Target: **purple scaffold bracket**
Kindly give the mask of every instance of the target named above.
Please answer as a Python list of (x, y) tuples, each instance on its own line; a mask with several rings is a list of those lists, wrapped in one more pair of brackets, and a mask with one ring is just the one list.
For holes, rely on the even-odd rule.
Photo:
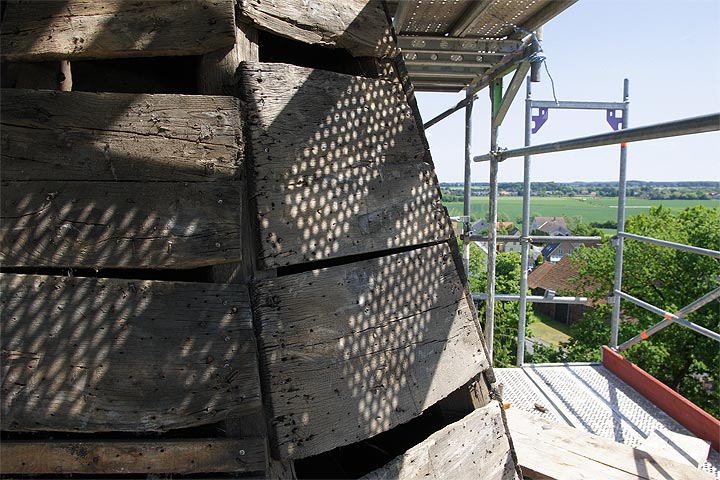
[(545, 123), (548, 119), (549, 115), (549, 108), (539, 108), (538, 114), (532, 116), (533, 125), (532, 130), (532, 134), (536, 134), (539, 130)]
[(618, 130), (619, 126), (624, 125), (624, 119), (622, 116), (622, 110), (616, 110), (608, 109), (606, 112), (606, 119), (608, 123), (614, 130)]

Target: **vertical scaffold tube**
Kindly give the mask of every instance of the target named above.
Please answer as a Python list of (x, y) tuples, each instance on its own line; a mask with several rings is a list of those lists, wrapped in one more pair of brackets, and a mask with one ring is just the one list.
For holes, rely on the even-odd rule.
[[(531, 184), (530, 179), (531, 159), (531, 155), (525, 155), (524, 159), (523, 192), (523, 213), (521, 243), (521, 269), (518, 332), (517, 356), (516, 365), (521, 368), (524, 363), (527, 302), (528, 269), (530, 250), (530, 243), (528, 239), (530, 235), (530, 204)], [(529, 146), (531, 142), (532, 118), (532, 109), (531, 80), (528, 76), (527, 81), (525, 112), (525, 146)]]
[(472, 141), (471, 137), (472, 133), (472, 116), (473, 100), (474, 96), (468, 91), (467, 103), (465, 109), (465, 160), (464, 183), (464, 204), (463, 215), (467, 217), (466, 221), (463, 227), (463, 233), (466, 235), (463, 241), (463, 262), (467, 279), (469, 276), (470, 244), (471, 242), (467, 236), (470, 232), (471, 199), (471, 170), (472, 162), (471, 151)]
[[(495, 296), (497, 237), (498, 169), (499, 163), (497, 158), (493, 157), (490, 162), (490, 180), (489, 217), (487, 285), (485, 336), (491, 365), (494, 357), (494, 318)], [(502, 78), (493, 80), (490, 91), (491, 105), (491, 118), (490, 151), (494, 153), (497, 149), (499, 127), (494, 125), (494, 120), (502, 100)]]
[[(618, 205), (617, 228), (618, 234), (624, 232), (625, 227), (626, 187), (627, 153), (627, 145), (622, 143), (620, 153), (620, 163), (618, 189)], [(617, 295), (613, 295), (614, 299), (611, 320), (611, 332), (610, 347), (614, 349), (618, 346), (619, 325), (621, 306), (621, 298)], [(622, 287), (623, 256), (624, 242), (623, 236), (619, 235), (617, 237), (615, 273), (614, 282), (614, 291), (621, 291)], [(624, 79), (624, 88), (623, 99), (624, 105), (623, 110), (622, 129), (628, 128), (629, 124), (629, 79)]]

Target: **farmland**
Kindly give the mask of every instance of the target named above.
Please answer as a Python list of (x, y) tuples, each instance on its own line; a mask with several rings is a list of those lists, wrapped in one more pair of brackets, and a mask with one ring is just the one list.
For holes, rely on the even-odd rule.
[[(531, 217), (538, 216), (561, 216), (574, 219), (576, 223), (604, 222), (617, 220), (617, 197), (606, 197), (577, 196), (573, 197), (531, 197)], [(627, 198), (627, 216), (635, 215), (648, 212), (651, 207), (662, 205), (678, 210), (697, 205), (720, 208), (720, 200), (654, 200), (639, 198)], [(498, 212), (498, 220), (505, 221), (520, 222), (522, 215), (522, 197), (513, 196), (499, 197)], [(488, 212), (489, 198), (485, 196), (471, 197), (471, 216), (475, 219), (486, 218)], [(444, 202), (451, 216), (463, 215), (463, 202)]]

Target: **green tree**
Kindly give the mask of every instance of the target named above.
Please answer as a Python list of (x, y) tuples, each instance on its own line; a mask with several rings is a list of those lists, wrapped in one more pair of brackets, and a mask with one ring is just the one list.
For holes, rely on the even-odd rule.
[[(516, 365), (516, 358), (519, 310), (518, 302), (495, 302), (494, 353), (494, 365), (498, 367), (512, 366)], [(519, 294), (520, 290), (521, 256), (517, 252), (501, 252), (497, 254), (496, 265), (496, 284), (495, 291), (499, 294)], [(487, 292), (487, 282), (486, 267), (483, 263), (483, 271), (478, 275), (472, 275), (473, 264), (471, 251), (471, 271), (470, 278), (472, 292)], [(480, 321), (485, 329), (485, 303), (481, 301), (478, 311)], [(483, 255), (485, 254), (478, 248)]]
[[(665, 310), (674, 312), (687, 305), (720, 285), (720, 263), (714, 258), (627, 239), (624, 250), (623, 291)], [(678, 325), (672, 325), (625, 351), (624, 356), (713, 415), (720, 416), (720, 388), (718, 367), (720, 363), (720, 344), (709, 338)], [(699, 206), (688, 208), (677, 214), (662, 206), (651, 209), (649, 213), (630, 217), (627, 222), (626, 231), (641, 235), (720, 251), (720, 210)], [(562, 346), (561, 356), (565, 361), (598, 360), (600, 346), (609, 342), (610, 306), (598, 304), (574, 326), (572, 340)], [(605, 298), (613, 289), (615, 250), (606, 243), (597, 248), (578, 248), (572, 258), (579, 266), (578, 284), (591, 296), (597, 299)], [(661, 320), (659, 316), (623, 300), (619, 337), (621, 343)], [(717, 332), (720, 318), (717, 301), (711, 303), (687, 316), (689, 320)]]

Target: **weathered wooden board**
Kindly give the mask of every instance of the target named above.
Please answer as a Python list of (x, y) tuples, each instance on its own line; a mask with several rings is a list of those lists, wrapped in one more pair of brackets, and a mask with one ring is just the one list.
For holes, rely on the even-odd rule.
[(411, 419), (489, 367), (471, 308), (467, 301), (448, 242), (437, 245), (361, 262), (285, 276), (257, 283), (253, 289), (253, 306), (259, 330), (261, 367), (265, 398), (270, 410), (271, 437), (280, 458), (301, 458), (370, 437)]
[(257, 216), (260, 265), (269, 268), (449, 239), (451, 233), (450, 221), (441, 203), (437, 181), (431, 165), (425, 162), (425, 150), (410, 108), (399, 83), (364, 78), (281, 64), (246, 63), (242, 68), (242, 76), (248, 99), (250, 138), (253, 155), (254, 190), (253, 197)]
[(8, 474), (185, 474), (223, 472), (247, 472), (265, 470), (265, 441), (261, 438), (205, 438), (201, 439), (183, 439), (148, 441), (129, 440), (99, 441), (54, 441), (50, 442), (16, 441), (3, 441), (0, 462), (0, 473)]
[(66, 75), (62, 70), (63, 62), (57, 61), (50, 61), (46, 62), (22, 63), (14, 63), (6, 62), (0, 63), (0, 85), (4, 88), (26, 88), (37, 89), (60, 90), (63, 83), (67, 81)]
[(463, 419), (448, 426), (432, 435), (426, 440), (412, 448), (383, 467), (363, 477), (363, 480), (464, 479), (505, 480), (522, 478), (513, 456), (501, 410), (500, 404), (494, 401), (481, 408), (476, 410)]
[(20, 180), (203, 181), (235, 178), (242, 162), (242, 122), (238, 100), (232, 97), (173, 95), (143, 95), (110, 93), (58, 92), (15, 89), (2, 89), (2, 114), (0, 121), (1, 157), (2, 181)]
[(0, 41), (0, 57), (5, 61), (34, 61), (64, 59), (86, 59), (191, 55), (200, 55), (234, 43), (234, 2), (229, 0), (191, 0), (179, 1), (163, 0), (141, 1), (108, 0), (102, 1), (90, 0), (38, 1), (8, 1), (2, 24), (3, 35)]
[(705, 463), (710, 452), (710, 442), (697, 437), (666, 430), (656, 429), (638, 445), (638, 449), (649, 453), (655, 456), (662, 456), (678, 463), (684, 463), (699, 468)]
[(3, 430), (37, 431), (161, 431), (216, 422), (230, 416), (238, 416), (258, 408), (260, 395), (255, 341), (246, 286), (230, 285), (0, 274), (2, 370), (2, 405), (0, 424)]
[(0, 260), (4, 266), (45, 266), (105, 268), (188, 268), (241, 260), (240, 186), (218, 182), (208, 183), (72, 182), (3, 182), (0, 186)]
[(543, 419), (527, 413), (510, 409), (507, 413), (508, 424), (520, 465), (525, 475), (533, 479), (606, 479), (613, 480), (662, 479), (689, 480), (712, 479), (711, 475), (687, 464), (674, 462), (659, 455), (654, 455), (572, 427)]
[(317, 44), (333, 48), (342, 48), (347, 50), (354, 56), (364, 56), (381, 57), (394, 55), (398, 49), (392, 36), (389, 23), (381, 1), (377, 0), (345, 0), (341, 2), (330, 0), (317, 0), (310, 2), (299, 0), (288, 0), (281, 2), (258, 0), (249, 0), (240, 3), (240, 19), (255, 24), (258, 28), (269, 31), (275, 34), (310, 44)]

